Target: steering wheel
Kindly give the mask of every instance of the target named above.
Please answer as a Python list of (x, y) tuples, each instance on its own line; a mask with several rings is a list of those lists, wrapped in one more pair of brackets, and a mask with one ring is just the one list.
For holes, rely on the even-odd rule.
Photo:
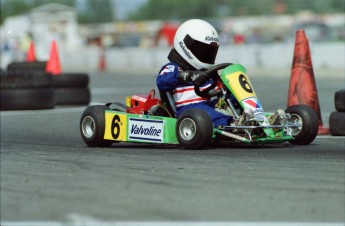
[[(215, 88), (215, 84), (213, 84), (207, 88), (203, 90), (200, 90), (200, 86), (194, 86), (194, 90), (197, 95), (201, 97), (208, 98), (209, 98), (218, 94), (218, 92), (214, 93), (210, 93), (211, 90)], [(214, 66), (205, 71), (206, 75), (210, 78), (208, 79), (214, 78), (216, 73), (213, 72), (217, 72), (217, 71), (225, 68), (230, 65), (232, 65), (232, 63), (223, 63)]]

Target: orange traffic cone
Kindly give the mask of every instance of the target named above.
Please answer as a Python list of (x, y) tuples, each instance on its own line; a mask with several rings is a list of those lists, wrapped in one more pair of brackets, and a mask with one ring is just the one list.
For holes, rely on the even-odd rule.
[(100, 50), (99, 64), (98, 65), (99, 71), (104, 71), (106, 68), (105, 51), (104, 47), (101, 47)]
[(36, 61), (35, 50), (34, 44), (32, 41), (29, 46), (29, 48), (26, 55), (26, 62), (32, 62)]
[(51, 74), (56, 75), (61, 73), (61, 69), (60, 62), (58, 54), (56, 42), (54, 41), (53, 40), (51, 47), (50, 56), (46, 66), (46, 72)]
[(293, 105), (304, 104), (309, 106), (315, 110), (318, 116), (319, 122), (319, 130), (318, 134), (329, 134), (329, 129), (323, 127), (316, 85), (309, 46), (309, 43), (304, 31), (305, 30), (297, 30), (296, 35), (294, 54), (293, 60), (292, 69), (290, 80), (288, 98), (288, 107)]

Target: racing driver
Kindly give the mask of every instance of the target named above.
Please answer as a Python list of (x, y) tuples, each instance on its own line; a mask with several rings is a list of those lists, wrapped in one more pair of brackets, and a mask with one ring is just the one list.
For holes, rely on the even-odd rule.
[(174, 39), (174, 44), (168, 56), (170, 62), (162, 67), (156, 80), (158, 88), (161, 92), (168, 92), (172, 93), (176, 109), (176, 116), (178, 116), (185, 110), (191, 108), (198, 108), (207, 112), (211, 119), (214, 126), (229, 125), (232, 121), (233, 117), (215, 110), (217, 99), (212, 100), (208, 98), (201, 97), (196, 94), (194, 90), (194, 85), (200, 86), (200, 89), (207, 88), (211, 82), (204, 71), (210, 68), (214, 65), (219, 46), (219, 37), (217, 32), (213, 26), (204, 20), (196, 19), (191, 19), (181, 24), (177, 30)]

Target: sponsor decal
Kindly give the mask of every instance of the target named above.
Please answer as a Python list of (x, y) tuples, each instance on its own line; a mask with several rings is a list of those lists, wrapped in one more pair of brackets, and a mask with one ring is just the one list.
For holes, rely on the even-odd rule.
[(253, 109), (253, 113), (254, 115), (263, 114), (264, 113), (263, 109), (257, 108), (255, 109)]
[(132, 99), (142, 102), (146, 102), (147, 100), (147, 98), (136, 95), (134, 95), (133, 94)]
[(253, 112), (254, 115), (262, 114), (264, 112), (260, 103), (258, 99), (254, 97), (250, 97), (250, 98), (245, 99), (242, 101), (245, 106), (245, 108), (250, 108)]
[(215, 42), (219, 42), (219, 39), (215, 37), (211, 36), (206, 36), (205, 39), (205, 41)]
[(168, 65), (164, 67), (160, 74), (162, 75), (163, 74), (169, 73), (174, 71), (175, 70), (175, 66), (173, 65)]
[(252, 108), (261, 108), (259, 101), (255, 98), (250, 98), (246, 100), (243, 101), (247, 104), (245, 105), (248, 105)]
[(186, 48), (186, 47), (183, 42), (184, 41), (180, 41), (179, 44), (181, 48), (186, 55), (191, 61), (193, 58), (190, 53)]
[(129, 118), (129, 124), (128, 122), (129, 129), (128, 133), (129, 139), (133, 140), (144, 141), (158, 142), (161, 143), (163, 142), (164, 126), (164, 121), (162, 120), (143, 119), (133, 118)]

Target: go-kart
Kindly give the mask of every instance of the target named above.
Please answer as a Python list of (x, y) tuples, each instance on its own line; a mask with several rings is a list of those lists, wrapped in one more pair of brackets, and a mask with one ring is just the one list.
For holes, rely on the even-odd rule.
[(285, 111), (281, 110), (274, 112), (265, 112), (258, 98), (243, 66), (239, 64), (223, 63), (214, 66), (206, 71), (212, 84), (206, 89), (201, 90), (199, 86), (194, 87), (195, 93), (202, 97), (217, 98), (216, 110), (228, 115), (232, 115), (234, 120), (230, 125), (213, 126), (210, 117), (205, 111), (195, 108), (188, 109), (177, 117), (172, 94), (160, 92), (160, 99), (155, 97), (155, 89), (151, 90), (148, 95), (133, 95), (126, 98), (126, 104), (115, 102), (102, 105), (88, 106), (82, 114), (80, 121), (80, 130), (82, 138), (87, 145), (93, 147), (107, 147), (117, 142), (132, 142), (151, 143), (178, 144), (187, 149), (201, 149), (216, 141), (222, 141), (242, 143), (282, 143), (287, 141), (297, 145), (306, 145), (311, 143), (315, 138), (318, 132), (318, 120), (316, 112), (307, 105), (297, 105), (288, 107)]

